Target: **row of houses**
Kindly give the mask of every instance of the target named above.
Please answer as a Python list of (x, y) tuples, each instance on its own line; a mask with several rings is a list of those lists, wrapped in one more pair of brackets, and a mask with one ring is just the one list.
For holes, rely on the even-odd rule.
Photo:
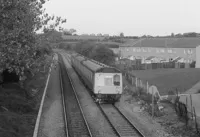
[(133, 39), (129, 40), (123, 44), (120, 45), (119, 48), (112, 49), (114, 52), (120, 56), (120, 59), (125, 58), (127, 58), (131, 60), (137, 59), (141, 59), (143, 64), (144, 63), (152, 63), (165, 62), (172, 61), (176, 60), (176, 62), (189, 63), (196, 61), (196, 67), (200, 69), (200, 38), (194, 37), (196, 38), (153, 38), (137, 39)]

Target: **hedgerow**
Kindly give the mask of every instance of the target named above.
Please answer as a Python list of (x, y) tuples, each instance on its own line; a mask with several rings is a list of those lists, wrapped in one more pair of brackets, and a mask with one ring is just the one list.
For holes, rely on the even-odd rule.
[[(43, 29), (43, 32), (47, 34), (52, 31), (62, 23), (66, 22), (66, 20), (59, 17), (51, 16), (46, 13), (43, 6), (47, 0), (5, 0), (0, 1), (0, 74), (4, 69), (9, 69), (10, 72), (14, 71), (20, 76), (24, 76), (24, 70), (28, 69), (34, 73), (36, 73), (35, 68), (36, 68), (43, 64), (42, 60), (44, 59), (46, 53), (48, 55), (50, 50), (48, 46), (41, 47), (41, 39), (44, 39), (43, 36), (40, 40), (36, 32)], [(43, 52), (38, 55), (38, 51)], [(50, 21), (54, 23), (49, 24)], [(45, 39), (47, 41), (49, 39)]]

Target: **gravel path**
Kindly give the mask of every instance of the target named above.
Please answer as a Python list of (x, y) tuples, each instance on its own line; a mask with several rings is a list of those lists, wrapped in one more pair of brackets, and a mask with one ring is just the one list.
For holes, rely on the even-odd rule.
[(59, 76), (59, 67), (57, 64), (57, 67), (52, 68), (52, 70), (49, 82), (47, 89), (47, 94), (46, 94), (43, 108), (42, 113), (41, 120), (39, 126), (38, 137), (65, 137), (64, 120), (62, 103), (61, 92)]
[[(120, 101), (121, 102), (116, 103), (116, 105), (119, 109), (125, 116), (130, 119), (132, 123), (134, 123), (137, 128), (147, 137), (173, 137), (173, 135), (169, 134), (161, 127), (159, 123), (155, 122), (148, 114), (142, 111), (140, 113), (140, 108), (138, 106), (137, 102), (131, 101), (133, 102), (129, 103), (125, 100), (132, 98), (130, 95), (127, 95), (125, 94), (121, 96)], [(124, 78), (124, 84), (128, 86), (130, 88), (134, 88), (127, 82)]]
[(76, 89), (77, 95), (78, 97), (87, 121), (88, 121), (89, 126), (93, 136), (96, 137), (116, 137), (115, 133), (112, 130), (109, 124), (102, 114), (101, 113), (101, 112), (94, 102), (87, 90), (79, 79), (79, 78), (75, 72), (71, 67), (71, 66), (67, 61), (65, 58), (65, 56), (62, 57), (64, 57), (65, 65), (68, 71), (74, 85), (75, 91)]

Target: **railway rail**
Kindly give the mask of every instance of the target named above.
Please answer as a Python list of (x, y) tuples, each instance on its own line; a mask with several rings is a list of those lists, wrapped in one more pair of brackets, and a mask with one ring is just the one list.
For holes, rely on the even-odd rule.
[(118, 108), (111, 104), (99, 104), (99, 107), (101, 111), (105, 117), (109, 122), (117, 136), (122, 137), (144, 137), (144, 135), (129, 121), (127, 117), (122, 114), (120, 110), (118, 110)]
[[(102, 113), (110, 125), (116, 135), (116, 136), (121, 137), (145, 137), (129, 120), (127, 117), (122, 114), (122, 113), (115, 105), (111, 104), (100, 104), (96, 103)], [(70, 63), (70, 57), (69, 55), (65, 55), (67, 56), (67, 59)], [(82, 82), (83, 82), (83, 79), (80, 78)], [(88, 90), (90, 89), (85, 85)], [(91, 96), (92, 96), (91, 92), (89, 92)]]
[(92, 137), (92, 135), (89, 127), (84, 115), (80, 104), (73, 86), (73, 84), (64, 65), (63, 59), (62, 58), (60, 54), (59, 57), (59, 61), (61, 69), (60, 75), (61, 77), (61, 82), (63, 89), (63, 103), (65, 110), (66, 114), (66, 132), (67, 136), (72, 137), (82, 137), (80, 136), (88, 137)]

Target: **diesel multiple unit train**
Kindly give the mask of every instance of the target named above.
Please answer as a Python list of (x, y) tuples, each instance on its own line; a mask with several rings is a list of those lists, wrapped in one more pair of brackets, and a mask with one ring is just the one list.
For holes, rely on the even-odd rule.
[(83, 56), (77, 53), (73, 53), (72, 55), (71, 53), (71, 63), (73, 67), (81, 77), (86, 85), (87, 85), (94, 95), (95, 95), (96, 101), (101, 102), (106, 102), (110, 101), (114, 102), (118, 101), (121, 96), (123, 89), (122, 77), (122, 73), (117, 69), (101, 63)]

